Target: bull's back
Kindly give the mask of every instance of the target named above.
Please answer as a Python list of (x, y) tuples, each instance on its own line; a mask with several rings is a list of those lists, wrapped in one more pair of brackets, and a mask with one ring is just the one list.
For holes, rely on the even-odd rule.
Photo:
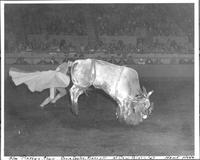
[(112, 96), (116, 96), (116, 93), (123, 95), (121, 96), (133, 95), (137, 94), (140, 87), (139, 85), (139, 81), (137, 72), (133, 69), (128, 67), (116, 65), (105, 61), (99, 60), (95, 60), (94, 66), (92, 68), (92, 59), (86, 59), (82, 60), (78, 60), (74, 61), (71, 71), (72, 80), (74, 84), (80, 86), (84, 87), (88, 87), (91, 83), (91, 74), (94, 74), (95, 76), (93, 83), (93, 85), (97, 88), (103, 89), (105, 92)]
[(115, 96), (116, 88), (117, 84), (120, 79), (120, 75), (122, 74), (124, 67), (122, 66), (115, 65), (111, 63), (105, 61), (97, 60), (96, 60), (95, 64), (96, 74), (95, 72), (96, 76), (94, 83), (94, 85), (95, 87), (103, 89), (104, 91), (108, 93), (112, 96)]

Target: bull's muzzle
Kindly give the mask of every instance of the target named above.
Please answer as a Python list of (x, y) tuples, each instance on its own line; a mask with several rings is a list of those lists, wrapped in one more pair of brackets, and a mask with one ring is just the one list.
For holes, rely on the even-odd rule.
[(148, 114), (149, 116), (152, 112), (154, 108), (154, 103), (152, 102), (151, 101), (150, 106), (148, 109)]
[(72, 103), (71, 108), (70, 106), (70, 111), (71, 111), (73, 115), (78, 116), (79, 111), (78, 106), (78, 104), (76, 103)]
[(155, 103), (151, 102), (149, 108), (142, 112), (141, 111), (141, 115), (143, 119), (147, 119), (149, 115), (151, 115), (152, 112), (154, 108), (154, 104)]

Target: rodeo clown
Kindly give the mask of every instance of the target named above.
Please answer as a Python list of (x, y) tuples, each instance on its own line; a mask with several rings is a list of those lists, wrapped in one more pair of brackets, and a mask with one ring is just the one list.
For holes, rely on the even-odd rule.
[[(66, 89), (65, 89), (70, 83), (70, 78), (67, 74), (70, 66), (72, 62), (68, 61), (61, 64), (55, 69), (57, 70), (40, 71), (32, 72), (27, 72), (21, 71), (15, 68), (11, 68), (9, 71), (9, 77), (10, 75), (12, 79), (16, 86), (17, 86), (24, 83), (25, 84), (26, 84), (31, 92), (33, 92), (37, 91), (41, 92), (46, 89), (49, 89), (50, 93), (50, 96), (45, 99), (39, 106), (43, 108), (46, 105), (50, 103), (56, 103), (57, 100), (66, 95)], [(57, 91), (59, 93), (56, 95)]]

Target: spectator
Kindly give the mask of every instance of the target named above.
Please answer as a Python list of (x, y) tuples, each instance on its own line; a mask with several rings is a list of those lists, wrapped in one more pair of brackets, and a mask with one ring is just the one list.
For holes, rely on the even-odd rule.
[(66, 42), (63, 38), (60, 42), (60, 43), (59, 47), (61, 51), (65, 52), (67, 47)]

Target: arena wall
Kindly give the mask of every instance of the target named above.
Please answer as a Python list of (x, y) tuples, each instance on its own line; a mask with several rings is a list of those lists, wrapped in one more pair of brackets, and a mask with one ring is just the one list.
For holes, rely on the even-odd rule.
[[(163, 64), (142, 64), (144, 63), (138, 64), (122, 64), (133, 68), (138, 71), (140, 78), (156, 78), (165, 79), (167, 80), (171, 78), (176, 79), (193, 79), (194, 77), (194, 65), (193, 63), (183, 64), (179, 64), (180, 59), (192, 59), (193, 61), (193, 55), (155, 55), (148, 54), (146, 55), (135, 55), (132, 57), (134, 60), (143, 58), (144, 60), (145, 58), (154, 59), (165, 60)], [(27, 64), (17, 64), (15, 63), (17, 58), (22, 57), (22, 56), (11, 55), (7, 54), (5, 61), (5, 75), (6, 79), (8, 75), (8, 71), (10, 67), (15, 67), (20, 69), (29, 71), (44, 70), (55, 69), (58, 64), (42, 64), (36, 63), (42, 59), (47, 61), (51, 59), (52, 55), (23, 55), (27, 62), (30, 62)], [(60, 55), (61, 56), (56, 56), (57, 63), (61, 63), (65, 57)], [(101, 58), (97, 58), (95, 59), (99, 59)]]
[[(74, 45), (81, 46), (79, 45), (84, 45), (88, 44), (88, 36), (81, 36), (57, 35), (50, 35), (49, 34), (48, 39), (44, 36), (46, 35), (28, 35), (28, 41), (34, 43), (32, 42), (39, 43), (47, 43), (47, 41), (50, 42), (54, 40), (59, 41), (57, 42), (58, 44), (61, 40), (65, 40), (67, 44), (68, 43), (72, 43)], [(155, 41), (158, 40), (160, 44), (161, 43), (166, 44), (174, 40), (178, 45), (188, 47), (189, 43), (188, 37), (186, 36), (155, 36), (152, 38), (154, 42)], [(121, 40), (126, 44), (131, 44), (136, 45), (137, 43), (137, 39), (141, 37), (133, 36), (104, 36), (106, 35), (98, 37), (105, 43), (118, 42), (116, 41)]]
[[(172, 78), (178, 80), (183, 78), (184, 79), (193, 79), (194, 77), (194, 65), (131, 65), (130, 67), (134, 68), (138, 73), (140, 78), (159, 78), (164, 80), (168, 80)], [(6, 65), (5, 68), (5, 78), (9, 77), (8, 76), (8, 74), (9, 68), (13, 67), (24, 70), (29, 71), (44, 70), (55, 69), (57, 65)]]

